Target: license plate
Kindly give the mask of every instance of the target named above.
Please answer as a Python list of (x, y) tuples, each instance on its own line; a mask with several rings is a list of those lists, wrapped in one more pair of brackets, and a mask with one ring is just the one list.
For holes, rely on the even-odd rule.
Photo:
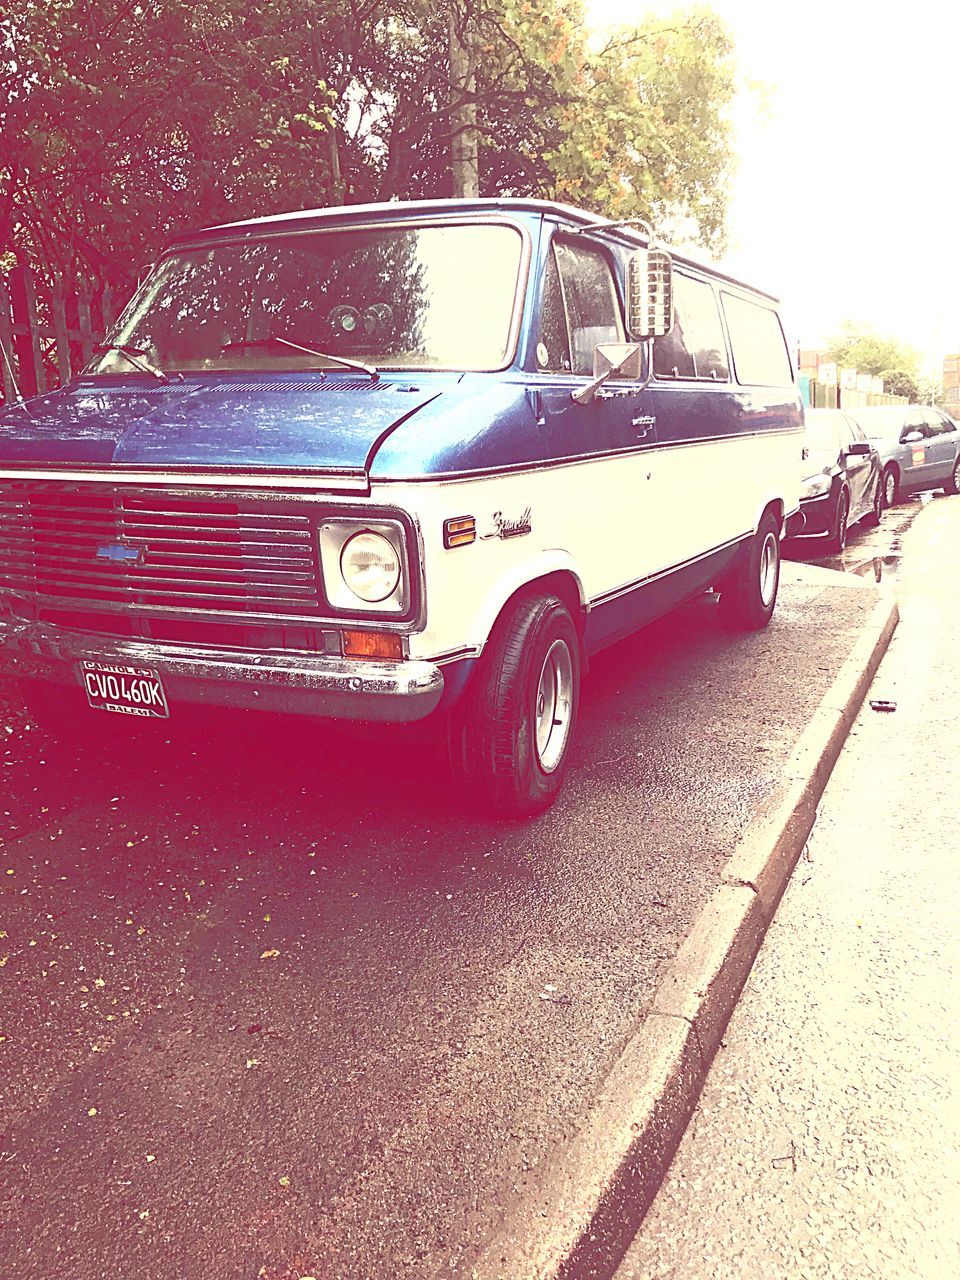
[(169, 710), (159, 673), (153, 669), (122, 665), (110, 665), (83, 661), (81, 670), (89, 705), (94, 708), (122, 714), (150, 718), (169, 718)]

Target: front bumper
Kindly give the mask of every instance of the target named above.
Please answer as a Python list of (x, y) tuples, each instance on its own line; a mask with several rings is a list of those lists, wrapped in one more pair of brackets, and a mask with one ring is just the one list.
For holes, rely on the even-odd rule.
[(444, 677), (438, 665), (426, 661), (376, 662), (297, 652), (254, 652), (170, 644), (72, 632), (47, 623), (0, 617), (0, 675), (42, 679), (82, 689), (79, 664), (86, 661), (147, 667), (158, 670), (169, 701), (264, 710), (325, 718), (397, 723), (421, 720), (435, 709), (443, 693)]
[(836, 498), (831, 490), (824, 494), (809, 498), (802, 498), (800, 507), (801, 527), (790, 535), (796, 537), (822, 537), (832, 533), (835, 516)]

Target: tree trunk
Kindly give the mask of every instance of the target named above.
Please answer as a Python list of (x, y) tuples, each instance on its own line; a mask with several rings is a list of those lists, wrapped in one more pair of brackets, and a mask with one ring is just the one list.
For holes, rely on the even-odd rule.
[(341, 205), (345, 202), (346, 186), (343, 180), (340, 162), (339, 147), (338, 127), (335, 121), (330, 124), (325, 139), (327, 149), (332, 199), (330, 204)]
[(465, 30), (458, 30), (456, 12), (450, 16), (449, 38), (451, 159), (452, 191), (453, 197), (476, 198), (479, 194), (477, 139), (477, 111), (474, 96), (476, 84), (475, 69), (468, 36)]

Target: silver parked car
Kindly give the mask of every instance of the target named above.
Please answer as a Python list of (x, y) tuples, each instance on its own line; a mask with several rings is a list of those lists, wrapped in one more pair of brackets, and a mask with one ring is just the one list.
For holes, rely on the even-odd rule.
[(941, 488), (948, 494), (960, 494), (960, 428), (950, 416), (931, 406), (903, 405), (859, 408), (847, 410), (877, 447), (882, 467), (884, 502), (889, 507), (902, 496), (917, 491)]

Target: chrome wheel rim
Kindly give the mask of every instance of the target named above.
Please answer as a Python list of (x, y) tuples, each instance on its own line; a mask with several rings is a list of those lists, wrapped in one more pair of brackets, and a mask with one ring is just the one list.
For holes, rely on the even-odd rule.
[(769, 607), (773, 599), (776, 588), (779, 563), (779, 552), (777, 539), (774, 533), (768, 533), (765, 538), (761, 552), (760, 563), (760, 595), (764, 607)]
[(837, 539), (841, 552), (846, 546), (848, 506), (847, 501), (843, 496), (838, 511), (838, 516)]
[(895, 481), (892, 473), (888, 473), (884, 482), (884, 492), (885, 502), (887, 507), (892, 507), (895, 495)]
[(546, 773), (552, 773), (559, 766), (569, 738), (573, 699), (573, 661), (568, 645), (558, 638), (551, 645), (544, 659), (538, 683), (535, 706), (535, 746), (540, 767)]

